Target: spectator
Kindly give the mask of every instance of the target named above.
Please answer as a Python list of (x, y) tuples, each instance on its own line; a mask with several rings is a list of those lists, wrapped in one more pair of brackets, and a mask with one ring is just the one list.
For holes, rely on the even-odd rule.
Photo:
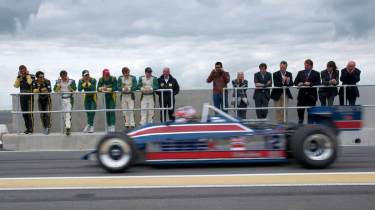
[[(272, 77), (271, 73), (267, 72), (267, 66), (265, 63), (261, 63), (259, 66), (260, 71), (254, 74), (254, 81), (256, 89), (255, 89), (253, 97), (255, 104), (256, 107), (268, 107), (268, 105), (270, 98), (270, 90), (266, 88), (273, 86), (272, 85)], [(257, 109), (256, 111), (257, 117), (258, 119), (262, 119), (267, 118), (268, 110), (266, 109)]]
[[(162, 92), (156, 92), (159, 96), (159, 103), (160, 107), (165, 107), (163, 108), (169, 107), (173, 107), (173, 109), (169, 110), (168, 111), (169, 120), (174, 121), (175, 119), (174, 113), (175, 107), (175, 97), (179, 92), (180, 88), (178, 83), (176, 79), (170, 74), (170, 68), (166, 66), (163, 70), (163, 74), (158, 78), (158, 84), (160, 89), (172, 89), (173, 94), (171, 97), (171, 93), (168, 91)], [(161, 110), (160, 113), (160, 118), (161, 122), (166, 121), (167, 117), (167, 111), (165, 110)], [(173, 102), (172, 104), (171, 98), (172, 97)], [(163, 104), (162, 101), (162, 97), (163, 99)]]
[[(51, 93), (51, 82), (47, 79), (45, 79), (44, 74), (42, 71), (38, 71), (37, 73), (36, 71), (36, 80), (34, 80), (33, 85), (33, 93), (48, 93), (46, 94), (39, 94), (38, 97), (38, 107), (40, 111), (50, 111), (52, 106), (51, 101), (51, 97), (49, 93)], [(43, 128), (43, 133), (47, 135), (50, 133), (51, 123), (51, 113), (41, 113), (40, 116), (42, 122)]]
[(326, 86), (328, 87), (320, 88), (319, 91), (319, 98), (322, 106), (326, 106), (328, 103), (328, 106), (332, 106), (334, 102), (334, 98), (336, 97), (338, 93), (337, 88), (339, 76), (339, 72), (336, 65), (334, 61), (328, 61), (326, 70), (321, 71), (321, 75), (322, 85)]
[[(78, 90), (79, 92), (83, 91), (88, 92), (95, 92), (96, 88), (97, 82), (95, 78), (91, 78), (88, 70), (83, 70), (82, 73), (82, 79), (79, 80), (78, 86)], [(84, 104), (85, 110), (96, 110), (97, 106), (97, 94), (95, 93), (85, 93), (84, 96)], [(90, 111), (86, 113), (87, 117), (87, 124), (82, 132), (87, 133), (91, 133), (95, 132), (94, 125), (95, 112), (91, 111), (90, 113)]]
[[(118, 78), (118, 88), (121, 92), (121, 103), (122, 109), (128, 109), (133, 110), (134, 108), (135, 95), (134, 93), (137, 89), (137, 81), (135, 76), (131, 75), (130, 74), (130, 69), (127, 67), (123, 67), (122, 70), (122, 74), (123, 75)], [(123, 111), (124, 120), (125, 124), (125, 128), (135, 128), (134, 111)]]
[[(315, 88), (311, 88), (313, 86), (319, 85), (321, 84), (319, 72), (313, 70), (313, 62), (311, 59), (307, 59), (306, 61), (305, 59), (304, 65), (305, 69), (298, 72), (297, 76), (294, 82), (295, 85), (300, 87), (299, 90), (297, 100), (297, 106), (314, 106), (316, 105), (317, 97), (317, 89)], [(298, 122), (299, 124), (303, 124), (304, 118), (305, 108), (299, 108), (301, 109), (297, 109), (299, 121)], [(306, 87), (310, 87), (310, 88), (306, 88)]]
[(139, 80), (138, 85), (138, 89), (142, 92), (141, 97), (141, 109), (149, 109), (147, 110), (142, 110), (141, 113), (141, 120), (140, 125), (144, 125), (147, 123), (151, 123), (153, 122), (154, 110), (150, 110), (154, 108), (155, 101), (155, 97), (154, 93), (158, 88), (158, 81), (156, 77), (152, 76), (152, 70), (150, 67), (146, 67), (148, 68), (145, 68), (145, 75), (140, 77)]
[(221, 62), (216, 62), (215, 67), (211, 72), (208, 78), (207, 79), (207, 83), (209, 83), (213, 82), (213, 99), (214, 105), (215, 107), (224, 111), (227, 112), (224, 108), (224, 107), (228, 107), (228, 101), (227, 92), (225, 92), (225, 96), (224, 103), (223, 105), (223, 89), (227, 87), (227, 85), (230, 81), (230, 78), (229, 73), (224, 70)]
[[(273, 74), (273, 82), (275, 87), (286, 87), (293, 86), (293, 82), (292, 73), (288, 72), (287, 69), (288, 65), (286, 61), (281, 61), (280, 64), (280, 70), (274, 73)], [(271, 97), (274, 101), (275, 107), (283, 107), (288, 106), (288, 103), (289, 99), (293, 99), (292, 95), (289, 89), (290, 88), (285, 88), (285, 92), (284, 94), (284, 89), (272, 89), (271, 96)], [(279, 124), (280, 123), (284, 122), (284, 110), (282, 109), (276, 109), (276, 120)]]
[[(246, 108), (248, 104), (247, 91), (247, 89), (238, 89), (236, 95), (234, 91), (232, 97), (233, 98), (232, 103), (232, 105), (236, 106), (239, 108)], [(244, 79), (244, 74), (243, 72), (239, 72), (237, 73), (237, 77), (236, 79), (232, 81), (233, 88), (247, 88), (248, 86), (248, 81)], [(237, 117), (242, 119), (246, 119), (246, 114), (247, 110), (238, 110), (237, 113)]]
[(56, 82), (54, 87), (54, 91), (60, 93), (61, 93), (61, 99), (62, 111), (64, 111), (65, 131), (65, 133), (68, 137), (71, 133), (71, 115), (70, 110), (71, 112), (74, 102), (74, 100), (72, 92), (76, 91), (76, 84), (74, 80), (69, 78), (68, 75), (67, 71), (63, 70), (61, 71), (60, 72), (60, 76)]
[[(117, 81), (115, 77), (110, 75), (110, 73), (109, 69), (104, 69), (102, 72), (102, 76), (99, 80), (97, 90), (104, 93), (106, 109), (115, 109), (116, 105), (116, 95), (117, 85)], [(115, 112), (113, 111), (107, 111), (106, 113), (106, 117), (108, 129), (108, 132), (115, 132)]]
[[(342, 69), (341, 72), (340, 81), (342, 81), (342, 85), (356, 85), (360, 80), (360, 76), (361, 72), (360, 70), (356, 68), (356, 63), (353, 61), (349, 61), (346, 68)], [(356, 99), (360, 96), (359, 92), (358, 87), (346, 87), (346, 98), (344, 99), (344, 89), (345, 88), (341, 87), (339, 93), (340, 101), (340, 105), (344, 105), (344, 101), (345, 99), (345, 105), (348, 101), (350, 106), (354, 106), (356, 103)]]
[[(14, 87), (20, 89), (20, 93), (31, 93), (32, 91), (32, 85), (35, 78), (33, 75), (29, 74), (28, 70), (27, 70), (26, 66), (22, 65), (20, 65), (17, 77), (14, 83)], [(19, 99), (21, 107), (21, 111), (28, 112), (33, 111), (34, 98), (33, 95), (21, 95), (20, 94)], [(29, 134), (33, 133), (33, 125), (34, 127), (33, 118), (33, 114), (31, 113), (25, 113), (27, 114), (22, 114), (23, 116), (26, 130), (24, 132), (25, 134)]]

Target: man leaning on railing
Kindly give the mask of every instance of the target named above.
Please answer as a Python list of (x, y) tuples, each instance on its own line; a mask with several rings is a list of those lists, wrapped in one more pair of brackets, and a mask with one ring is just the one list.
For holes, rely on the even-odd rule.
[[(235, 89), (232, 96), (232, 100), (231, 104), (237, 108), (244, 108), (248, 106), (247, 89), (237, 89), (237, 91), (236, 92), (236, 88), (247, 88), (248, 86), (248, 82), (244, 77), (244, 73), (242, 72), (238, 72), (237, 74), (237, 78), (232, 81), (233, 88)], [(246, 114), (247, 110), (245, 109), (241, 109), (237, 111), (237, 117), (242, 119), (246, 119)]]
[[(122, 109), (134, 109), (135, 97), (135, 93), (134, 93), (137, 89), (137, 82), (136, 77), (130, 74), (130, 69), (127, 67), (123, 67), (122, 70), (122, 74), (123, 75), (118, 78), (117, 86), (118, 84), (118, 90), (121, 91), (121, 105)], [(135, 128), (134, 111), (123, 111), (124, 120), (124, 124), (125, 128)]]
[[(353, 61), (349, 61), (346, 67), (347, 68), (342, 69), (341, 72), (340, 81), (342, 81), (342, 85), (356, 85), (360, 80), (360, 76), (361, 72), (360, 70), (356, 68), (356, 63)], [(346, 87), (345, 90), (347, 91), (344, 91), (344, 87), (341, 87), (339, 93), (340, 101), (340, 105), (345, 105), (348, 101), (350, 106), (354, 106), (356, 103), (356, 99), (360, 96), (359, 92), (358, 87), (354, 86), (356, 87)]]
[[(281, 61), (280, 64), (280, 70), (273, 73), (273, 82), (275, 87), (286, 87), (293, 86), (293, 80), (292, 73), (286, 70), (288, 65), (286, 61)], [(288, 87), (283, 89), (279, 88), (274, 88), (276, 89), (272, 89), (271, 96), (271, 97), (274, 101), (275, 107), (287, 107), (289, 99), (293, 99), (292, 95)], [(275, 110), (276, 114), (276, 120), (279, 124), (280, 123), (284, 122), (284, 117), (286, 120), (286, 116), (284, 116), (284, 110), (282, 109), (277, 109)]]
[[(106, 94), (104, 96), (105, 104), (105, 108), (108, 109), (115, 109), (116, 107), (116, 98), (117, 82), (116, 77), (110, 75), (110, 71), (108, 69), (104, 69), (102, 73), (102, 77), (99, 80), (97, 90)], [(106, 114), (106, 122), (108, 127), (108, 131), (111, 132), (115, 132), (115, 112), (113, 111), (107, 111)]]
[(74, 100), (72, 92), (76, 91), (76, 85), (75, 80), (69, 78), (68, 75), (67, 71), (63, 70), (60, 72), (60, 76), (57, 80), (54, 87), (54, 91), (58, 93), (61, 93), (61, 99), (62, 111), (64, 111), (64, 115), (65, 133), (68, 137), (69, 136), (71, 132), (71, 115), (70, 110), (71, 112), (74, 102)]
[[(40, 111), (50, 111), (51, 109), (52, 103), (50, 94), (51, 92), (51, 84), (50, 80), (49, 80), (44, 77), (44, 73), (42, 71), (38, 71), (37, 73), (36, 71), (36, 78), (33, 83), (32, 87), (33, 89), (33, 93), (39, 93), (38, 98), (38, 107)], [(43, 133), (47, 135), (50, 133), (51, 123), (51, 113), (40, 113), (40, 117), (42, 122), (43, 128)], [(39, 94), (41, 93), (47, 93), (45, 94)]]
[[(298, 72), (297, 76), (294, 82), (295, 85), (300, 87), (298, 93), (297, 102), (297, 106), (314, 106), (316, 105), (317, 97), (317, 88), (312, 88), (312, 86), (316, 86), (321, 84), (319, 72), (313, 70), (313, 62), (311, 59), (307, 59), (306, 61), (305, 59), (304, 65), (305, 69)], [(298, 110), (297, 108), (298, 116), (298, 122), (299, 124), (303, 124), (304, 118), (305, 108), (299, 108)]]
[[(270, 89), (267, 88), (272, 86), (272, 77), (271, 73), (267, 72), (267, 66), (264, 62), (259, 65), (259, 72), (255, 73), (254, 76), (254, 81), (256, 89), (255, 89), (253, 97), (255, 104), (256, 107), (268, 107), (269, 99), (270, 101)], [(257, 108), (256, 113), (258, 119), (263, 119), (267, 118), (268, 113), (268, 109), (258, 109)]]
[[(83, 70), (82, 73), (82, 77), (79, 81), (78, 86), (78, 90), (79, 92), (83, 91), (88, 92), (95, 92), (96, 88), (97, 82), (95, 78), (91, 78), (88, 70)], [(96, 110), (97, 106), (96, 104), (97, 102), (97, 94), (95, 93), (85, 93), (84, 96), (84, 106), (85, 110)], [(94, 122), (95, 112), (87, 112), (87, 124), (84, 129), (83, 132), (93, 133), (95, 131), (94, 128)]]
[(142, 125), (146, 125), (144, 124), (153, 122), (154, 112), (155, 111), (150, 109), (154, 109), (155, 103), (155, 92), (159, 87), (157, 78), (152, 75), (152, 71), (151, 67), (146, 67), (145, 70), (145, 75), (140, 77), (139, 78), (138, 84), (138, 88), (141, 92), (141, 109), (148, 109), (146, 110), (142, 110), (141, 113), (141, 119), (140, 124)]
[(338, 92), (336, 87), (338, 84), (339, 72), (337, 69), (336, 63), (333, 61), (328, 61), (326, 70), (321, 71), (321, 75), (322, 85), (326, 86), (328, 87), (319, 88), (319, 98), (322, 106), (332, 106), (334, 102), (334, 98), (336, 97)]

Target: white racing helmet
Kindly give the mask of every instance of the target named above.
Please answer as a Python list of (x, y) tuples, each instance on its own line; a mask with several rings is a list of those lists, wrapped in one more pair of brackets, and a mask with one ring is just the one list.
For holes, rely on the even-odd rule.
[(196, 117), (197, 113), (195, 109), (191, 106), (183, 106), (185, 107), (181, 107), (176, 110), (175, 114), (176, 118), (192, 119)]

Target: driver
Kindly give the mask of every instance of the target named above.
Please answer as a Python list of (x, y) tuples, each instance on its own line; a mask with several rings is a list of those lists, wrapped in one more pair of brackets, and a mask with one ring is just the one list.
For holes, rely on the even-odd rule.
[(176, 118), (175, 122), (179, 123), (183, 123), (196, 121), (198, 117), (197, 118), (197, 113), (195, 109), (191, 106), (185, 106), (177, 109), (175, 114)]

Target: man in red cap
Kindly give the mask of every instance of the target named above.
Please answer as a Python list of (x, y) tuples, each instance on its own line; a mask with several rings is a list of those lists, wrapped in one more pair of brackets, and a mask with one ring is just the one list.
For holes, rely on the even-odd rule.
[[(116, 101), (116, 95), (115, 91), (117, 90), (117, 81), (115, 77), (111, 76), (109, 70), (104, 68), (103, 73), (103, 77), (100, 78), (98, 84), (97, 91), (105, 93), (105, 99), (106, 109), (115, 109)], [(115, 130), (115, 112), (113, 111), (108, 111), (110, 112), (106, 112), (107, 124), (109, 133), (110, 132), (114, 132)]]

